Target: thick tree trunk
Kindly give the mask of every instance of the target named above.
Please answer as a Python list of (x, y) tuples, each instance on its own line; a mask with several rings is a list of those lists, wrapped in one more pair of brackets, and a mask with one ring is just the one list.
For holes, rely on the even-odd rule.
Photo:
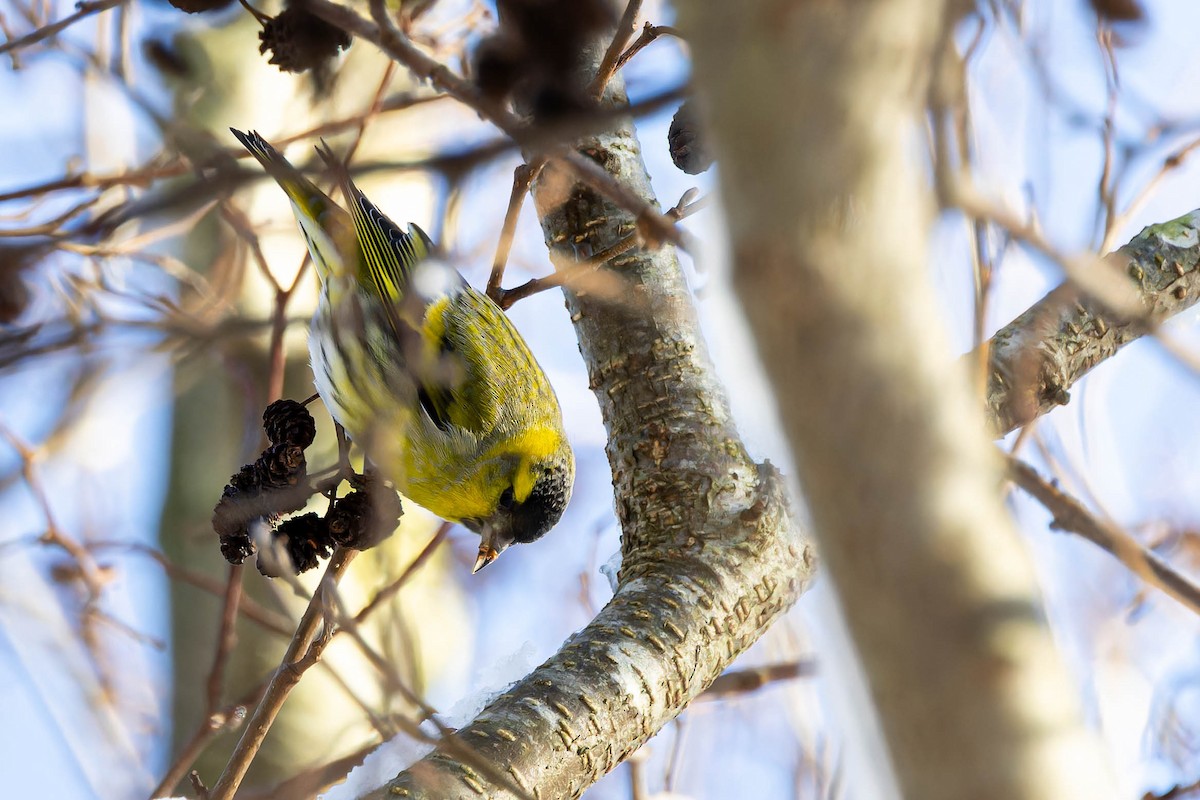
[(693, 46), (697, 83), (707, 103), (720, 162), (736, 265), (735, 284), (759, 344), (800, 468), (824, 560), (836, 585), (864, 665), (904, 795), (915, 799), (1111, 798), (1113, 786), (1095, 743), (1080, 721), (1076, 688), (1064, 669), (1045, 624), (1030, 564), (999, 497), (1000, 476), (977, 402), (968, 393), (966, 375), (947, 349), (927, 271), (925, 233), (932, 209), (926, 182), (918, 173), (918, 127), (928, 69), (943, 25), (944, 4), (915, 0), (784, 4), (755, 0), (744, 3), (686, 3), (679, 22)]

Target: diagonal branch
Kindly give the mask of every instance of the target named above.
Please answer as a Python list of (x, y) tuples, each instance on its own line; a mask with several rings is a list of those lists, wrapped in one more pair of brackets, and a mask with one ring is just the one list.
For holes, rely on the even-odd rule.
[(626, 45), (632, 36), (636, 20), (641, 8), (642, 0), (628, 0), (625, 10), (617, 26), (616, 32), (601, 60), (595, 77), (588, 87), (588, 92), (598, 100), (602, 98), (609, 81), (618, 68), (619, 62)]
[(1200, 301), (1200, 208), (1174, 220), (1148, 227), (1107, 258), (1123, 264), (1123, 271), (1140, 299), (1143, 311), (1140, 320), (1122, 319), (1069, 283), (1059, 286), (995, 334), (987, 344), (989, 366), (986, 399), (989, 421), (995, 433), (1003, 435), (1070, 400), (1068, 390), (1095, 366), (1169, 318)]
[(44, 26), (24, 36), (0, 44), (0, 55), (40, 42), (57, 34), (79, 21), (87, 17), (110, 9), (123, 4), (127, 0), (94, 0), (90, 2), (82, 2), (77, 5), (77, 12), (58, 21)]
[(527, 125), (520, 117), (481, 93), (475, 86), (417, 48), (393, 23), (383, 0), (371, 0), (371, 10), (374, 24), (342, 5), (324, 0), (309, 0), (305, 7), (313, 14), (355, 36), (371, 42), (392, 58), (412, 71), (417, 77), (429, 80), (433, 86), (473, 109), (522, 146), (537, 149), (544, 155), (568, 163), (578, 176), (636, 215), (637, 222), (658, 240), (685, 246), (683, 234), (671, 220), (659, 213), (655, 204), (629, 191), (604, 170), (596, 166), (587, 155), (540, 136), (538, 130)]
[(336, 591), (336, 584), (358, 551), (339, 548), (330, 559), (320, 584), (314, 592), (278, 667), (256, 709), (248, 721), (241, 737), (222, 774), (209, 793), (211, 800), (228, 800), (234, 796), (251, 763), (284, 703), (304, 672), (316, 663), (332, 635), (329, 629), (318, 638), (318, 629), (325, 617), (326, 593)]
[(1142, 545), (1127, 533), (1110, 523), (1096, 517), (1083, 504), (1040, 476), (1033, 467), (1015, 458), (1008, 458), (1008, 472), (1014, 482), (1042, 504), (1053, 516), (1052, 527), (1075, 533), (1110, 553), (1143, 581), (1159, 589), (1194, 612), (1200, 613), (1200, 586)]

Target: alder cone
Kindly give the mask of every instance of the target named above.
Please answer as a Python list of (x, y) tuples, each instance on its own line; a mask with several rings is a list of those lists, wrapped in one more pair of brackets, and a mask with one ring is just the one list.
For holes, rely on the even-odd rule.
[(226, 8), (232, 4), (233, 0), (167, 0), (174, 7), (189, 14), (193, 14), (220, 10)]

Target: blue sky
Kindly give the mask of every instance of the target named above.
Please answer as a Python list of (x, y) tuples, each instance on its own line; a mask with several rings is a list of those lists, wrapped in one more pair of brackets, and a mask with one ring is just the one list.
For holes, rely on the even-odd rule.
[[(10, 544), (45, 529), (35, 493), (20, 479), (0, 485), (7, 514), (0, 536), (0, 751), (14, 797), (139, 797), (153, 784), (168, 758), (169, 652), (111, 634), (109, 656), (122, 664), (122, 710), (111, 715), (93, 714), (98, 685), (76, 635), (78, 596), (48, 577), (58, 558), (43, 547)], [(1102, 153), (1098, 128), (1106, 101), (1101, 54), (1082, 2), (1028, 3), (1022, 29), (992, 19), (971, 72), (978, 183), (1022, 214), (1034, 209), (1049, 239), (1068, 252), (1096, 242), (1096, 192)], [(1018, 495), (1012, 503), (1038, 565), (1056, 633), (1080, 679), (1092, 719), (1103, 730), (1128, 797), (1198, 776), (1200, 757), (1157, 736), (1176, 694), (1185, 700), (1200, 675), (1194, 618), (1152, 591), (1137, 616), (1128, 612), (1140, 586), (1119, 565), (1084, 542), (1048, 531), (1045, 514)], [(559, 531), (520, 554), (520, 569), (499, 565), (446, 589), (464, 597), (466, 619), (477, 624), (487, 609), (505, 608), (505, 625), (477, 625), (462, 656), (429, 687), (430, 701), (444, 709), (492, 684), (494, 666), (522, 653), (536, 665), (588, 619), (587, 602), (599, 606), (610, 593), (596, 568), (618, 549), (603, 431), (560, 296), (548, 292), (518, 303), (512, 313), (560, 392), (580, 467), (576, 494)], [(36, 468), (60, 527), (76, 536), (157, 544), (172, 409), (170, 363), (142, 338), (124, 332), (104, 341), (100, 356), (47, 358), (0, 376), (0, 424), (30, 442), (42, 442), (68, 401), (69, 380), (85, 367), (98, 369), (97, 388), (84, 406), (70, 406), (84, 421)], [(1037, 426), (1043, 447), (1024, 454), (1073, 478), (1072, 489), (1132, 529), (1156, 521), (1195, 527), (1200, 421), (1179, 411), (1200, 399), (1197, 380), (1152, 342), (1139, 342), (1096, 371), (1072, 392), (1073, 401)], [(700, 704), (686, 714), (676, 791), (694, 796), (810, 797), (796, 776), (842, 759), (845, 687), (835, 669), (819, 679), (772, 687), (737, 701)], [(1, 115), (0, 191), (61, 174), (66, 156), (86, 156), (92, 166), (136, 163), (154, 151), (153, 128), (102, 86), (80, 84), (76, 67), (64, 55), (29, 55), (20, 71), (0, 70), (0, 96), (21, 112)], [(1200, 128), (1200, 55), (1190, 43), (1200, 12), (1192, 3), (1148, 2), (1149, 19), (1118, 52), (1122, 91), (1116, 121), (1119, 142), (1140, 145), (1164, 121), (1180, 127), (1129, 168), (1125, 201), (1155, 172), (1163, 154)], [(718, 205), (684, 223), (705, 244), (696, 263), (683, 259), (716, 364), (726, 382), (741, 429), (755, 457), (789, 464), (764, 379), (727, 283), (726, 242)], [(510, 157), (474, 175), (453, 236), (463, 273), (483, 285), (516, 161)], [(930, 275), (945, 299), (946, 325), (959, 352), (971, 347), (971, 271), (965, 223), (947, 213), (931, 232)], [(114, 581), (105, 590), (105, 609), (122, 622), (167, 643), (166, 581), (148, 558), (114, 557)], [(837, 634), (827, 593), (807, 598), (743, 660), (761, 663), (827, 651)], [(1062, 279), (1056, 267), (1014, 245), (1003, 252), (988, 331), (1014, 317)], [(663, 206), (671, 206), (690, 186), (712, 192), (720, 169), (695, 178), (676, 171), (666, 155), (671, 108), (638, 122), (649, 171)], [(1200, 207), (1196, 164), (1186, 161), (1124, 225), (1118, 243), (1151, 223)], [(626, 71), (632, 98), (647, 97), (687, 79), (686, 61), (679, 43), (666, 38), (644, 51)], [(259, 96), (213, 126), (257, 127), (270, 136), (308, 127), (301, 119), (281, 120), (285, 79), (256, 67)], [(437, 187), (376, 180), (381, 206), (431, 229)], [(511, 281), (550, 269), (540, 230), (527, 204), (512, 259)], [(272, 254), (302, 247), (283, 208), (270, 205), (268, 185), (255, 193), (255, 214), (271, 220)], [(406, 133), (405, 146), (459, 147), (474, 118), (462, 113), (440, 128)], [(681, 727), (672, 724), (650, 746), (644, 772), (657, 791)], [(56, 309), (48, 283), (81, 265), (59, 257), (42, 269), (34, 315)], [(160, 34), (182, 19), (166, 9), (138, 4), (134, 31)], [(110, 276), (134, 287), (169, 288), (153, 270), (112, 261)], [(588, 794), (600, 800), (628, 797), (628, 776), (622, 768)], [(139, 56), (144, 92), (165, 111), (167, 97)], [(1198, 346), (1194, 313), (1170, 325), (1171, 336)], [(91, 47), (97, 28), (92, 20), (67, 34), (80, 47)], [(460, 559), (473, 553), (472, 535), (459, 531), (450, 545)], [(884, 790), (851, 781), (849, 796), (874, 798)], [(1, 475), (17, 466), (11, 449), (0, 446)], [(661, 4), (645, 5), (653, 22), (671, 22)], [(20, 24), (10, 0), (0, 0), (6, 22)], [(1185, 723), (1199, 724), (1194, 704), (1181, 706)], [(82, 112), (101, 110), (85, 130)]]

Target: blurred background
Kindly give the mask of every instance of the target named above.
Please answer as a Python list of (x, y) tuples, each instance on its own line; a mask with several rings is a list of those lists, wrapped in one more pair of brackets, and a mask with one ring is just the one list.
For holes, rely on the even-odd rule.
[[(221, 635), (231, 576), (209, 522), (225, 481), (261, 450), (261, 412), (275, 393), (301, 400), (313, 393), (304, 340), (317, 289), (285, 196), (269, 181), (240, 178), (230, 126), (258, 130), (298, 164), (309, 163), (320, 136), (370, 169), (359, 184), (393, 219), (421, 224), (474, 286), (487, 282), (520, 153), (479, 154), (500, 132), (359, 42), (301, 76), (282, 72), (259, 53), (261, 22), (237, 1), (180, 0), (194, 15), (159, 0), (101, 0), (76, 6), (56, 0), (0, 0), (0, 99), (0, 315), (0, 764), (9, 797), (147, 798), (156, 790), (190, 793), (185, 773), (194, 767), (211, 786), (235, 744), (239, 723), (279, 660), (319, 573), (301, 575), (299, 587), (261, 577), (247, 561), (233, 639)], [(408, 505), (397, 535), (356, 559), (340, 588), (347, 607), (357, 611), (404, 575), (403, 586), (363, 619), (362, 637), (395, 668), (384, 675), (351, 637), (338, 637), (288, 700), (239, 797), (350, 797), (383, 770), (371, 762), (337, 786), (381, 741), (393, 740), (413, 710), (394, 686), (401, 679), (455, 724), (552, 653), (612, 596), (603, 568), (619, 550), (603, 428), (558, 290), (520, 300), (510, 312), (558, 390), (579, 467), (574, 498), (554, 534), (472, 577), (477, 537)], [(958, 39), (967, 60), (971, 167), (980, 186), (1067, 252), (1114, 249), (1143, 227), (1200, 208), (1200, 172), (1189, 156), (1200, 140), (1200, 54), (1192, 44), (1200, 7), (1164, 0), (1129, 7), (1130, 21), (1099, 24), (1096, 7), (1082, 0), (982, 2), (961, 22)], [(842, 723), (854, 672), (822, 582), (733, 667), (768, 667), (765, 686), (706, 694), (628, 762), (587, 792), (588, 798), (876, 798), (882, 793)], [(1200, 776), (1200, 643), (1195, 615), (1141, 583), (1102, 550), (1048, 528), (1048, 514), (1020, 495), (1011, 504), (1035, 556), (1057, 638), (1076, 672), (1092, 723), (1104, 736), (1126, 797), (1181, 797)], [(1199, 381), (1188, 365), (1147, 339), (1103, 364), (1019, 442), (1022, 455), (1185, 572), (1200, 573)], [(686, 175), (671, 164), (667, 129), (690, 80), (687, 44), (666, 31), (623, 67), (648, 170), (664, 208), (694, 186), (715, 202), (682, 223), (703, 246), (682, 262), (750, 451), (785, 467), (791, 462), (739, 311), (727, 286), (718, 165), (702, 175)], [(1057, 268), (994, 230), (945, 213), (936, 226), (928, 259), (957, 351), (966, 352), (1063, 280)], [(406, 5), (411, 39), (450, 68), (469, 73), (473, 50), (496, 28), (496, 8), (490, 2), (429, 0)], [(530, 206), (519, 219), (505, 286), (551, 271), (541, 230)], [(338, 454), (331, 422), (317, 405), (318, 436), (308, 464), (332, 467)], [(1169, 337), (1200, 353), (1200, 329), (1192, 312), (1170, 323)], [(646, 1), (639, 20), (671, 26), (673, 5)], [(73, 14), (79, 18), (56, 35), (15, 42)], [(388, 746), (394, 759), (418, 746), (402, 735)], [(981, 270), (992, 275), (989, 291), (977, 292)], [(276, 16), (284, 9), (270, 0), (257, 11)]]

